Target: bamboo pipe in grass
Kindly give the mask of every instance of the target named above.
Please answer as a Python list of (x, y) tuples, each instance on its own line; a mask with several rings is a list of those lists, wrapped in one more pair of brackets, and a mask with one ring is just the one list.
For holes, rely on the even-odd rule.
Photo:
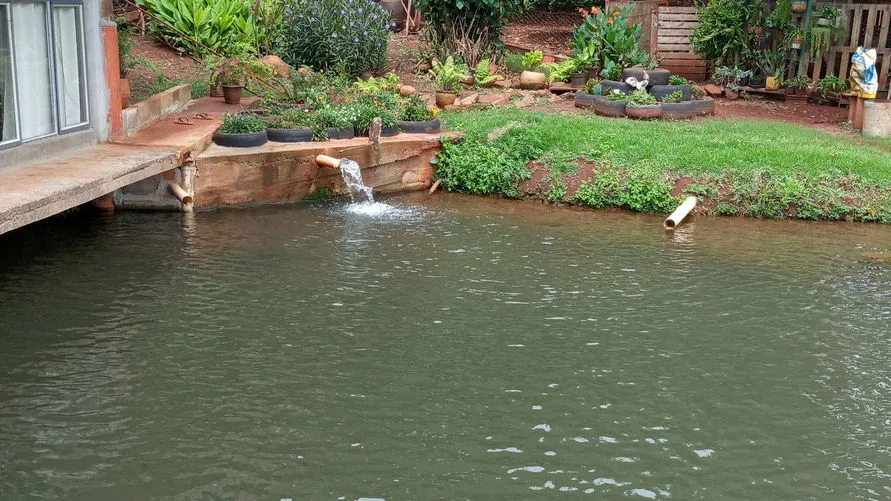
[(336, 169), (340, 167), (341, 160), (330, 156), (324, 155), (317, 155), (315, 159), (317, 163), (322, 166), (327, 166)]
[(697, 198), (693, 196), (690, 196), (664, 221), (663, 226), (666, 230), (674, 230), (696, 206), (697, 202)]

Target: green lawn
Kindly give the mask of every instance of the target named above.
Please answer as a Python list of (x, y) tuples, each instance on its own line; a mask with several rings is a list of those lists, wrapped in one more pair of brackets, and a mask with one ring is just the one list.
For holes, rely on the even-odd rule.
[[(511, 108), (442, 113), (446, 127), (465, 132), (458, 144), (445, 144), (438, 160), (437, 172), (447, 189), (474, 193), (493, 193), (511, 197), (529, 196), (518, 191), (520, 180), (529, 177), (528, 162), (539, 159), (551, 168), (547, 200), (598, 207), (615, 206), (660, 213), (678, 201), (672, 190), (701, 197), (703, 213), (777, 218), (838, 219), (891, 222), (891, 141), (836, 135), (786, 123), (763, 121), (708, 119), (693, 121), (638, 121), (598, 117), (591, 114), (538, 112)], [(564, 176), (577, 170), (575, 159), (584, 159), (598, 165), (596, 173), (584, 181), (578, 193), (567, 193)], [(675, 185), (681, 177), (694, 178), (691, 187)]]

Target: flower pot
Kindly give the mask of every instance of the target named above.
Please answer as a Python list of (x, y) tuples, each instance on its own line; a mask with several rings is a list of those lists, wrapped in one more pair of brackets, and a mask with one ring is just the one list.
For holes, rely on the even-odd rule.
[(570, 74), (570, 84), (575, 87), (580, 88), (584, 87), (587, 81), (587, 73), (583, 72), (575, 72)]
[(791, 11), (795, 13), (805, 13), (807, 6), (807, 2), (803, 0), (793, 0), (791, 4)]
[(436, 106), (440, 108), (444, 108), (448, 106), (454, 105), (457, 98), (457, 93), (449, 92), (436, 92), (436, 96), (435, 100), (436, 102)]
[(775, 90), (779, 89), (780, 83), (780, 78), (773, 76), (768, 76), (765, 80), (765, 88), (769, 90)]
[(626, 101), (611, 101), (606, 98), (599, 98), (601, 99), (594, 98), (594, 109), (596, 114), (600, 116), (611, 117), (621, 117), (625, 116), (626, 105)]
[(760, 76), (754, 76), (749, 78), (749, 86), (753, 88), (763, 88), (765, 85), (765, 78)]
[(243, 86), (222, 85), (225, 104), (229, 104), (234, 105), (240, 104), (242, 96), (243, 90)]
[(802, 38), (794, 38), (790, 40), (790, 47), (797, 50), (801, 49), (802, 42)]
[(400, 121), (398, 125), (399, 128), (402, 132), (420, 134), (420, 133), (431, 134), (439, 133), (441, 130), (441, 123), (439, 119), (434, 119), (426, 121)]
[(268, 139), (266, 130), (253, 133), (226, 133), (218, 131), (213, 135), (213, 141), (220, 146), (231, 147), (254, 147), (262, 145), (266, 143)]
[(744, 76), (739, 79), (739, 81), (738, 86), (743, 87), (748, 86), (749, 84), (750, 77), (748, 76)]
[(461, 83), (465, 85), (474, 85), (476, 81), (474, 76), (469, 75), (465, 75), (461, 77)]
[(287, 142), (291, 143), (300, 142), (308, 142), (312, 140), (313, 133), (311, 129), (305, 128), (290, 129), (278, 128), (267, 128), (266, 131), (269, 141), (278, 142)]
[(832, 25), (832, 21), (830, 19), (819, 17), (821, 18), (817, 18), (817, 22), (816, 20), (818, 26), (827, 26), (827, 27)]
[(131, 96), (131, 90), (130, 86), (129, 79), (125, 77), (120, 79), (121, 105), (122, 109), (128, 107)]
[(635, 119), (654, 119), (662, 117), (662, 107), (660, 104), (639, 106), (641, 105), (626, 104), (625, 113), (628, 117)]
[(327, 133), (329, 140), (351, 139), (355, 137), (355, 132), (353, 126), (348, 126), (344, 127), (327, 127)]
[(531, 71), (523, 71), (520, 76), (519, 82), (521, 87), (525, 89), (536, 90), (545, 88), (547, 84), (547, 77), (544, 73)]
[(714, 99), (710, 98), (707, 98), (699, 100), (695, 100), (690, 103), (693, 108), (694, 114), (700, 116), (707, 116), (714, 115), (715, 107), (715, 103)]

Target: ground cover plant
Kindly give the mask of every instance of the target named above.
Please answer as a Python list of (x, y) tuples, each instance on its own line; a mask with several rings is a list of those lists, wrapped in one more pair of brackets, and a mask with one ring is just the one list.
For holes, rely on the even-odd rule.
[(534, 159), (563, 174), (578, 171), (577, 160), (594, 167), (576, 190), (569, 190), (555, 201), (600, 207), (612, 206), (652, 212), (666, 212), (685, 195), (697, 195), (704, 201), (699, 210), (707, 214), (742, 215), (771, 218), (846, 219), (891, 223), (891, 155), (883, 142), (859, 144), (847, 138), (780, 122), (707, 120), (646, 123), (571, 114), (544, 114), (509, 108), (467, 112), (446, 111), (443, 115), (448, 126), (465, 132), (462, 139), (445, 147), (437, 161), (437, 172), (448, 190), (521, 197), (520, 181), (531, 176), (530, 164)]

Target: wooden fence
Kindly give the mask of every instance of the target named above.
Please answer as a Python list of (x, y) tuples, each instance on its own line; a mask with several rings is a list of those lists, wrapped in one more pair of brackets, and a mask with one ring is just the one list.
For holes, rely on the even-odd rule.
[(706, 65), (702, 58), (694, 51), (689, 39), (693, 29), (700, 25), (695, 7), (679, 7), (661, 6), (652, 11), (652, 22), (650, 44), (650, 54), (661, 61), (661, 67), (665, 68), (676, 74), (698, 81), (706, 79)]

